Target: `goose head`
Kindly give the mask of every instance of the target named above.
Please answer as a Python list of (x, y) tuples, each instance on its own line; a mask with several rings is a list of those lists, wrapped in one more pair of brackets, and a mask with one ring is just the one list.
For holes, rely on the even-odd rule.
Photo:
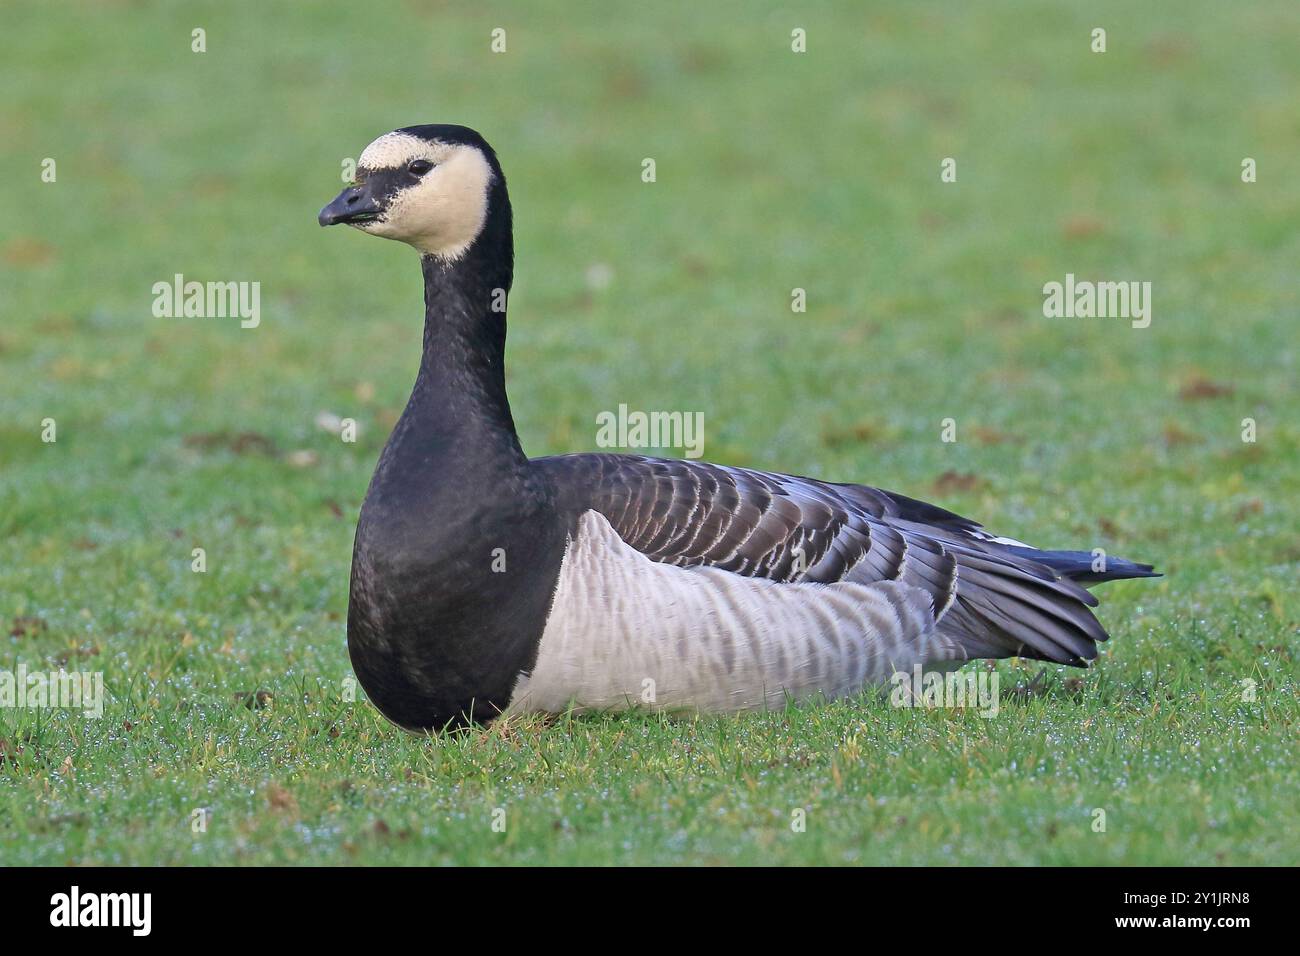
[(464, 257), (489, 232), (509, 234), (509, 207), (504, 178), (492, 147), (474, 130), (456, 125), (428, 125), (403, 128), (381, 135), (367, 146), (357, 161), (355, 181), (318, 213), (321, 227), (343, 223), (368, 234), (405, 242), (425, 256), (452, 263)]

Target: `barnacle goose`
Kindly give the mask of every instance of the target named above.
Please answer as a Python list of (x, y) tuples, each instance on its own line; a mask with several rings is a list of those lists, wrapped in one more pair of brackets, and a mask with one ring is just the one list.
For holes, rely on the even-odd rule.
[(505, 178), (493, 149), (471, 128), (429, 124), (396, 130), (370, 142), (358, 160), (356, 181), (319, 212), (320, 225), (344, 223), (372, 235), (404, 241), (420, 252), (425, 289), (423, 354), (411, 396), (380, 457), (358, 519), (351, 576), (347, 642), (356, 675), (376, 707), (397, 725), (417, 731), (487, 722), (503, 712), (583, 710), (645, 706), (671, 711), (738, 711), (782, 705), (786, 700), (849, 695), (915, 666), (944, 671), (973, 658), (1019, 657), (1083, 666), (1107, 635), (1089, 609), (1098, 603), (1082, 584), (1153, 575), (1151, 567), (1113, 558), (1098, 572), (1088, 552), (1043, 551), (986, 533), (978, 524), (935, 506), (881, 489), (688, 461), (606, 453), (526, 458), (516, 433), (504, 385), (505, 295), (513, 278), (512, 219)]

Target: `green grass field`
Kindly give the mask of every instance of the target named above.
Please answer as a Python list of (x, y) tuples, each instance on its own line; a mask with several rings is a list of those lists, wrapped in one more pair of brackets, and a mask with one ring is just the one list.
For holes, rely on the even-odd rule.
[[(769, 14), (750, 4), (471, 4), (51, 3), (9, 9), (0, 48), (4, 228), (0, 246), (0, 669), (103, 671), (108, 697), (101, 720), (62, 710), (0, 707), (0, 864), (451, 863), (1294, 864), (1300, 861), (1296, 575), (1300, 556), (1300, 403), (1297, 399), (1300, 7), (1286, 0), (1258, 3), (953, 4), (814, 4)], [(1041, 546), (1091, 548), (1157, 564), (1166, 577), (1105, 586), (1100, 616), (1113, 635), (1092, 671), (1004, 661), (1000, 715), (892, 708), (881, 696), (737, 718), (565, 717), (434, 739), (405, 735), (350, 695), (344, 623), (352, 532), (371, 469), (415, 375), (421, 333), (420, 274), (410, 249), (316, 226), (316, 211), (339, 190), (342, 162), (389, 128), (428, 121), (479, 128), (501, 154), (515, 207), (517, 264), (508, 355), (514, 416), (531, 455), (595, 449), (596, 413), (618, 407), (704, 411), (705, 459), (881, 486), (928, 499)], [(1152, 282), (1152, 320), (1044, 318), (1042, 286), (1066, 276)], [(153, 283), (185, 278), (261, 282), (261, 322), (153, 316)], [(360, 440), (348, 445), (316, 423), (322, 412), (358, 421)], [(957, 159), (957, 182), (939, 181), (944, 157)], [(1090, 51), (1095, 26), (1107, 28), (1107, 52)], [(807, 312), (791, 312), (791, 289), (806, 289)], [(489, 50), (495, 27), (507, 30), (507, 53)], [(807, 53), (791, 52), (793, 28), (807, 30)], [(957, 442), (939, 440), (944, 418), (957, 421)], [(1257, 160), (1258, 182), (1241, 181), (1245, 157)], [(642, 159), (656, 160), (656, 183), (641, 182)], [(193, 28), (206, 30), (206, 53), (191, 52)]]

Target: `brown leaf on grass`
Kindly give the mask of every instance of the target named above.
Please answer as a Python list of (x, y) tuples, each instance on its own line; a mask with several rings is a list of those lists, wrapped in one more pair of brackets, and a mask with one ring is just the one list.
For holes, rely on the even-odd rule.
[(651, 85), (641, 71), (624, 60), (608, 63), (608, 70), (605, 75), (604, 87), (615, 99), (624, 100), (642, 99)]
[(14, 637), (32, 636), (47, 631), (47, 624), (43, 619), (35, 616), (17, 616), (13, 620), (9, 636)]
[(977, 475), (970, 472), (960, 472), (953, 470), (948, 470), (939, 475), (932, 484), (931, 488), (934, 493), (940, 495), (980, 490), (988, 487), (988, 483)]
[(1263, 510), (1263, 504), (1261, 500), (1257, 498), (1252, 498), (1242, 503), (1236, 510), (1234, 516), (1237, 521), (1243, 521), (1249, 516), (1261, 513)]
[(1186, 379), (1178, 393), (1179, 399), (1186, 401), (1218, 398), (1232, 395), (1235, 391), (1235, 387), (1231, 384), (1216, 382), (1198, 374)]
[(7, 762), (17, 763), (18, 759), (24, 751), (23, 747), (10, 741), (6, 738), (0, 737), (0, 766)]
[(885, 437), (885, 430), (876, 422), (864, 420), (847, 426), (827, 428), (822, 431), (821, 442), (824, 446), (832, 448), (875, 442)]
[(1143, 45), (1144, 57), (1158, 66), (1169, 66), (1184, 62), (1195, 53), (1195, 48), (1190, 38), (1182, 34), (1164, 33), (1149, 40)]
[(683, 269), (689, 276), (699, 279), (706, 278), (712, 274), (714, 270), (709, 260), (701, 256), (686, 253), (681, 259), (681, 265)]
[(1084, 213), (1072, 215), (1061, 222), (1061, 230), (1064, 237), (1068, 239), (1085, 239), (1101, 234), (1105, 231), (1105, 224), (1098, 218), (1089, 214)]
[(204, 451), (227, 450), (236, 454), (257, 454), (274, 457), (278, 450), (274, 441), (269, 437), (259, 433), (249, 431), (234, 433), (226, 431), (199, 433), (185, 436), (183, 442), (184, 446)]
[(1163, 430), (1163, 439), (1167, 447), (1171, 447), (1188, 444), (1198, 443), (1203, 440), (1196, 434), (1185, 429), (1176, 423), (1167, 423)]
[(1009, 443), (1019, 444), (1023, 439), (1018, 436), (1003, 432), (991, 427), (981, 426), (974, 426), (971, 430), (972, 436), (978, 444), (986, 446), (994, 446)]
[(1112, 538), (1121, 537), (1123, 533), (1122, 529), (1113, 521), (1105, 517), (1100, 517), (1097, 522), (1097, 526), (1102, 533)]
[(296, 816), (299, 812), (299, 806), (295, 797), (281, 785), (272, 783), (267, 787), (266, 794), (268, 804), (273, 810), (290, 814)]
[(923, 229), (929, 232), (937, 231), (947, 226), (949, 220), (939, 213), (929, 210), (920, 213), (918, 220)]
[(343, 518), (343, 512), (341, 507), (337, 501), (331, 499), (324, 502), (334, 518)]
[(243, 691), (234, 693), (232, 697), (235, 702), (241, 704), (250, 710), (259, 710), (267, 708), (273, 704), (274, 697), (272, 693), (263, 689), (250, 692)]
[(1, 253), (8, 264), (22, 268), (28, 268), (47, 264), (57, 259), (57, 250), (55, 246), (42, 240), (29, 237), (19, 237), (6, 242)]
[(72, 313), (63, 311), (51, 311), (43, 314), (40, 320), (42, 332), (59, 335), (76, 333), (79, 328), (79, 323)]
[(700, 75), (717, 73), (727, 65), (727, 59), (719, 46), (696, 43), (687, 47), (680, 53), (679, 60), (682, 68), (687, 74)]
[(50, 659), (61, 666), (65, 666), (73, 659), (83, 659), (100, 655), (101, 651), (97, 644), (79, 645), (54, 656)]

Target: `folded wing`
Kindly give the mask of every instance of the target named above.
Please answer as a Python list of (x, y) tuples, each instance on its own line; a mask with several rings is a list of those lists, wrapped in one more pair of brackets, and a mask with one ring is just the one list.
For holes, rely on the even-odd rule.
[[(561, 507), (576, 515), (592, 509), (605, 516), (622, 540), (654, 561), (686, 568), (709, 567), (779, 582), (900, 582), (928, 592), (937, 626), (971, 658), (1018, 656), (1080, 666), (1097, 656), (1095, 644), (1108, 636), (1089, 609), (1098, 601), (1062, 569), (1064, 552), (1039, 552), (1017, 542), (1005, 543), (983, 531), (979, 525), (936, 506), (874, 488), (680, 460), (606, 454), (582, 454), (536, 459), (535, 463), (554, 483)], [(1122, 562), (1133, 571), (1112, 576), (1147, 576), (1151, 568)]]

